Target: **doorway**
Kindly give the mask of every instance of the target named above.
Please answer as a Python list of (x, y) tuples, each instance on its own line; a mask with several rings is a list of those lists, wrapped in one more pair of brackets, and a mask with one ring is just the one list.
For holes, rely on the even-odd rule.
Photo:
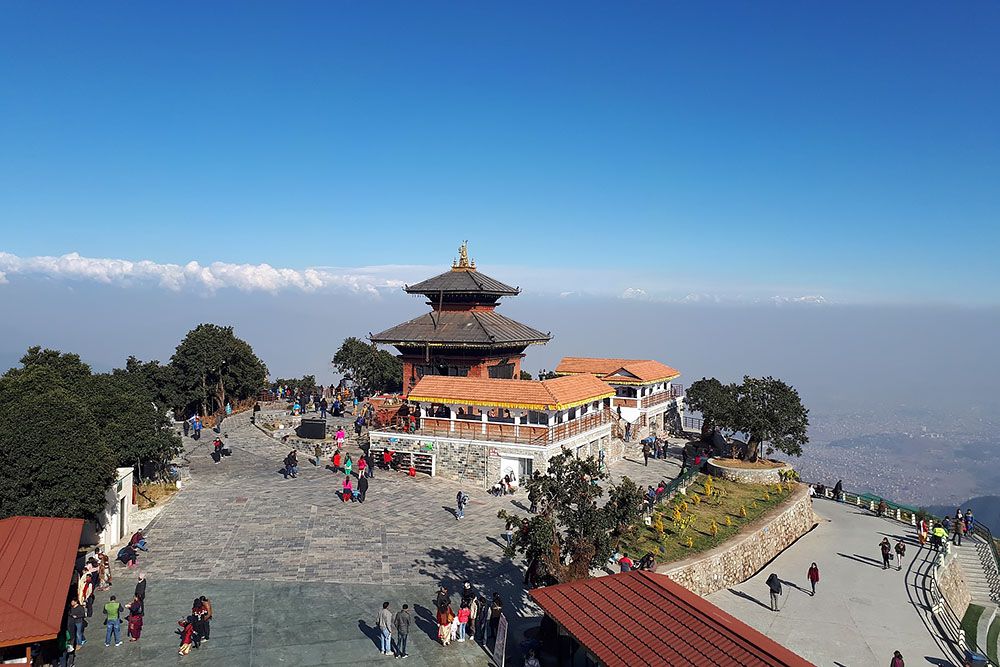
[(531, 476), (533, 462), (532, 458), (510, 457), (501, 457), (500, 476), (502, 478), (506, 475), (511, 474), (519, 482)]

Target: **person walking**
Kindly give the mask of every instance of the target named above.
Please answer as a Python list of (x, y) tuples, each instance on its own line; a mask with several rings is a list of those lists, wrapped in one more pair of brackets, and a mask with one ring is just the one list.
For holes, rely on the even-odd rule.
[(809, 580), (811, 587), (811, 596), (815, 596), (816, 592), (816, 585), (820, 579), (820, 573), (817, 564), (813, 562), (807, 572), (807, 579)]
[(145, 576), (143, 572), (138, 572), (138, 580), (135, 587), (134, 592), (134, 597), (138, 598), (144, 602), (145, 597), (146, 593), (146, 586), (147, 584)]
[(342, 502), (347, 502), (353, 499), (353, 489), (351, 479), (348, 475), (342, 484)]
[(901, 539), (897, 539), (894, 549), (897, 561), (897, 571), (901, 570), (903, 561), (905, 556), (906, 547), (904, 543)]
[(333, 453), (332, 459), (334, 472), (339, 472), (341, 468), (341, 459), (342, 457), (339, 448)]
[(353, 467), (353, 463), (350, 454), (347, 454), (345, 458), (344, 465), (344, 470), (345, 474), (349, 477), (352, 475)]
[(899, 650), (893, 652), (893, 656), (890, 662), (890, 667), (905, 667), (904, 659)]
[(363, 453), (358, 459), (357, 464), (357, 472), (359, 479), (366, 477), (367, 459)]
[(369, 485), (368, 477), (361, 476), (358, 481), (358, 486), (357, 490), (358, 494), (358, 500), (360, 503), (364, 503)]
[(144, 614), (143, 601), (136, 595), (132, 602), (125, 606), (128, 611), (127, 622), (127, 630), (130, 642), (137, 642), (140, 638), (143, 625), (143, 618)]
[(458, 491), (456, 498), (456, 519), (459, 520), (464, 518), (464, 509), (469, 499), (467, 494), (462, 491)]
[(965, 526), (965, 530), (966, 534), (973, 532), (974, 522), (973, 510), (970, 508), (966, 510), (964, 517)]
[(891, 545), (887, 537), (884, 537), (882, 541), (879, 543), (883, 564), (883, 568), (884, 570), (889, 568), (892, 557), (892, 550)]
[(385, 655), (391, 655), (391, 631), (393, 618), (392, 613), (389, 609), (390, 603), (387, 601), (383, 603), (382, 609), (377, 616), (376, 625), (380, 632), (380, 640), (381, 652)]
[(354, 427), (357, 440), (360, 439), (365, 422), (364, 417), (360, 415), (354, 420)]
[(962, 546), (962, 538), (965, 531), (965, 521), (960, 510), (957, 511), (954, 519), (952, 528), (953, 532), (952, 539), (952, 543), (956, 546)]
[(321, 418), (325, 419), (327, 415), (328, 403), (327, 399), (324, 397), (319, 401), (320, 412)]
[(513, 519), (508, 519), (505, 527), (504, 536), (508, 549), (513, 549), (514, 527), (514, 523)]
[(342, 426), (336, 431), (336, 442), (338, 449), (343, 447), (346, 435)]
[(649, 443), (644, 443), (642, 451), (644, 459), (644, 465), (648, 467), (648, 461), (650, 457), (651, 452), (650, 451), (650, 447)]
[(84, 630), (86, 619), (86, 609), (82, 606), (76, 598), (70, 600), (70, 607), (68, 613), (68, 628), (74, 632), (73, 639), (74, 643), (77, 648), (82, 647), (86, 642)]
[(106, 636), (105, 647), (111, 646), (111, 641), (113, 636), (116, 647), (122, 645), (121, 636), (121, 604), (117, 602), (116, 596), (112, 595), (109, 602), (104, 607), (106, 630)]
[(407, 650), (407, 641), (409, 629), (412, 621), (411, 614), (409, 610), (408, 604), (403, 604), (401, 610), (397, 612), (393, 620), (393, 628), (395, 631), (395, 651), (396, 657), (403, 658), (408, 657)]
[(919, 519), (918, 526), (918, 538), (920, 546), (924, 546), (928, 538), (929, 530), (929, 525), (926, 517)]
[(770, 600), (771, 610), (775, 612), (779, 611), (778, 601), (782, 593), (782, 583), (776, 573), (771, 573), (766, 582), (770, 595)]

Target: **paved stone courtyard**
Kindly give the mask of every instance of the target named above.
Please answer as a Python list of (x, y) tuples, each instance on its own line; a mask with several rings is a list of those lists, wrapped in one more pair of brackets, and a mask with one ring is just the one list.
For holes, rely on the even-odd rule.
[[(441, 647), (435, 640), (431, 599), (442, 582), (454, 592), (468, 579), (485, 595), (500, 591), (511, 627), (508, 651), (515, 655), (524, 630), (537, 622), (537, 612), (523, 593), (523, 569), (502, 555), (503, 522), (495, 516), (500, 508), (526, 512), (526, 494), (495, 498), (481, 489), (465, 488), (471, 499), (461, 522), (452, 513), (458, 483), (377, 470), (364, 504), (342, 502), (337, 495), (344, 475), (311, 463), (301, 451), (299, 478), (285, 480), (279, 472), (288, 447), (248, 425), (233, 429), (226, 440), (234, 453), (215, 465), (209, 456), (210, 436), (197, 443), (185, 439), (192, 476), (183, 489), (152, 522), (147, 532), (152, 552), (141, 555), (139, 567), (149, 578), (146, 623), (140, 643), (105, 649), (98, 614), (92, 619), (88, 643), (79, 654), (78, 665), (131, 665), (180, 661), (224, 667), (231, 665), (273, 665), (367, 664), (393, 660), (378, 653), (372, 624), (383, 601), (390, 601), (393, 611), (408, 602), (418, 624), (409, 637), (410, 663), (420, 665), (488, 665), (488, 654), (472, 642)], [(212, 598), (215, 616), (211, 641), (185, 658), (177, 657), (174, 627), (198, 594)], [(648, 467), (629, 459), (611, 467), (613, 478), (626, 474), (644, 486), (677, 475), (676, 462), (651, 460)], [(114, 590), (121, 599), (130, 598), (135, 574), (116, 565)], [(100, 596), (94, 609), (100, 609), (107, 598)], [(359, 450), (349, 447), (355, 461)]]

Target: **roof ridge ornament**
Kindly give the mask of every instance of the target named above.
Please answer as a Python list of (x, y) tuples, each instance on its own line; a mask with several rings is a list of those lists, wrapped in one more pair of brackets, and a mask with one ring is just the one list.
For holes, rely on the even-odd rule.
[(467, 248), (468, 241), (464, 240), (459, 247), (459, 256), (457, 260), (453, 261), (452, 270), (458, 270), (475, 271), (476, 267), (475, 262), (469, 259)]

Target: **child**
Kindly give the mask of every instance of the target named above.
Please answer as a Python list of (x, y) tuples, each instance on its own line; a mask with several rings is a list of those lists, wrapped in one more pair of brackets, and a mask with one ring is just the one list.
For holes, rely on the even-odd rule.
[(343, 502), (348, 502), (349, 500), (353, 500), (353, 491), (351, 479), (348, 475), (345, 479), (342, 485)]

